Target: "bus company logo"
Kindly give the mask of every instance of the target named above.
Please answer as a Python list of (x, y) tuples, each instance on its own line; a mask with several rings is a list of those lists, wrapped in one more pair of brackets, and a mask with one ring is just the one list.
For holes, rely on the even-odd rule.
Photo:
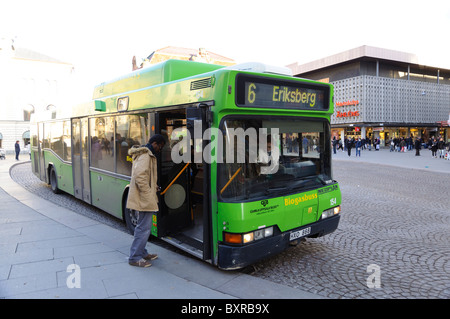
[(285, 206), (296, 205), (297, 205), (300, 203), (316, 199), (318, 198), (318, 194), (316, 193), (312, 194), (309, 194), (311, 195), (305, 194), (304, 195), (294, 198), (285, 198)]
[(252, 214), (256, 213), (257, 215), (261, 214), (270, 213), (276, 212), (279, 206), (278, 204), (267, 206), (268, 204), (268, 200), (262, 200), (261, 203), (264, 206), (259, 208), (253, 209), (250, 210), (249, 213)]

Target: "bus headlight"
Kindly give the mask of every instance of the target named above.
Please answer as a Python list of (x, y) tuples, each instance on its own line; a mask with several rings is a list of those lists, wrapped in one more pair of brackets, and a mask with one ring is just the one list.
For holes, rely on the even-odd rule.
[(241, 234), (237, 234), (224, 232), (224, 240), (226, 243), (235, 244), (245, 244), (260, 240), (261, 239), (273, 236), (273, 226), (269, 227), (246, 233)]
[(336, 215), (340, 213), (340, 206), (336, 206), (336, 207), (323, 211), (321, 218), (322, 219), (323, 219)]
[(252, 242), (254, 239), (254, 233), (252, 232), (248, 233), (247, 233), (243, 235), (243, 241), (244, 245), (246, 243)]

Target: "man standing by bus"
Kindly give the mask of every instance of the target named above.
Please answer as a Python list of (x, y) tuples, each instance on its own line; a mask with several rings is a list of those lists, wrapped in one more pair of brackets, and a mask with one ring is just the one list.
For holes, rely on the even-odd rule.
[(131, 148), (128, 152), (131, 157), (132, 155), (133, 163), (130, 185), (127, 202), (127, 208), (137, 211), (138, 215), (138, 221), (134, 233), (134, 239), (130, 249), (129, 264), (133, 266), (142, 267), (151, 267), (150, 261), (159, 257), (155, 254), (149, 254), (146, 249), (146, 245), (151, 232), (152, 218), (154, 213), (158, 211), (158, 200), (157, 191), (159, 191), (157, 184), (157, 160), (155, 156), (161, 151), (165, 144), (164, 136), (157, 134), (150, 138), (148, 144), (138, 147)]

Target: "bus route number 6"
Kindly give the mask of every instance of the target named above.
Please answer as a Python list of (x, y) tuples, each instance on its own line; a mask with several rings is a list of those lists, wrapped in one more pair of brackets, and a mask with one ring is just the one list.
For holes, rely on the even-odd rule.
[(256, 98), (256, 92), (255, 94), (256, 85), (254, 83), (250, 83), (250, 84), (248, 88), (248, 94), (247, 98), (249, 103), (252, 104), (253, 104)]

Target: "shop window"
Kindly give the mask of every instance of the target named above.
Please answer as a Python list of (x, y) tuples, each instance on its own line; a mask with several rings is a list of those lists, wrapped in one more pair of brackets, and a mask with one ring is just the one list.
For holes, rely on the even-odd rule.
[(22, 135), (23, 142), (26, 147), (29, 143), (30, 145), (30, 131), (28, 130), (29, 131), (25, 131)]

